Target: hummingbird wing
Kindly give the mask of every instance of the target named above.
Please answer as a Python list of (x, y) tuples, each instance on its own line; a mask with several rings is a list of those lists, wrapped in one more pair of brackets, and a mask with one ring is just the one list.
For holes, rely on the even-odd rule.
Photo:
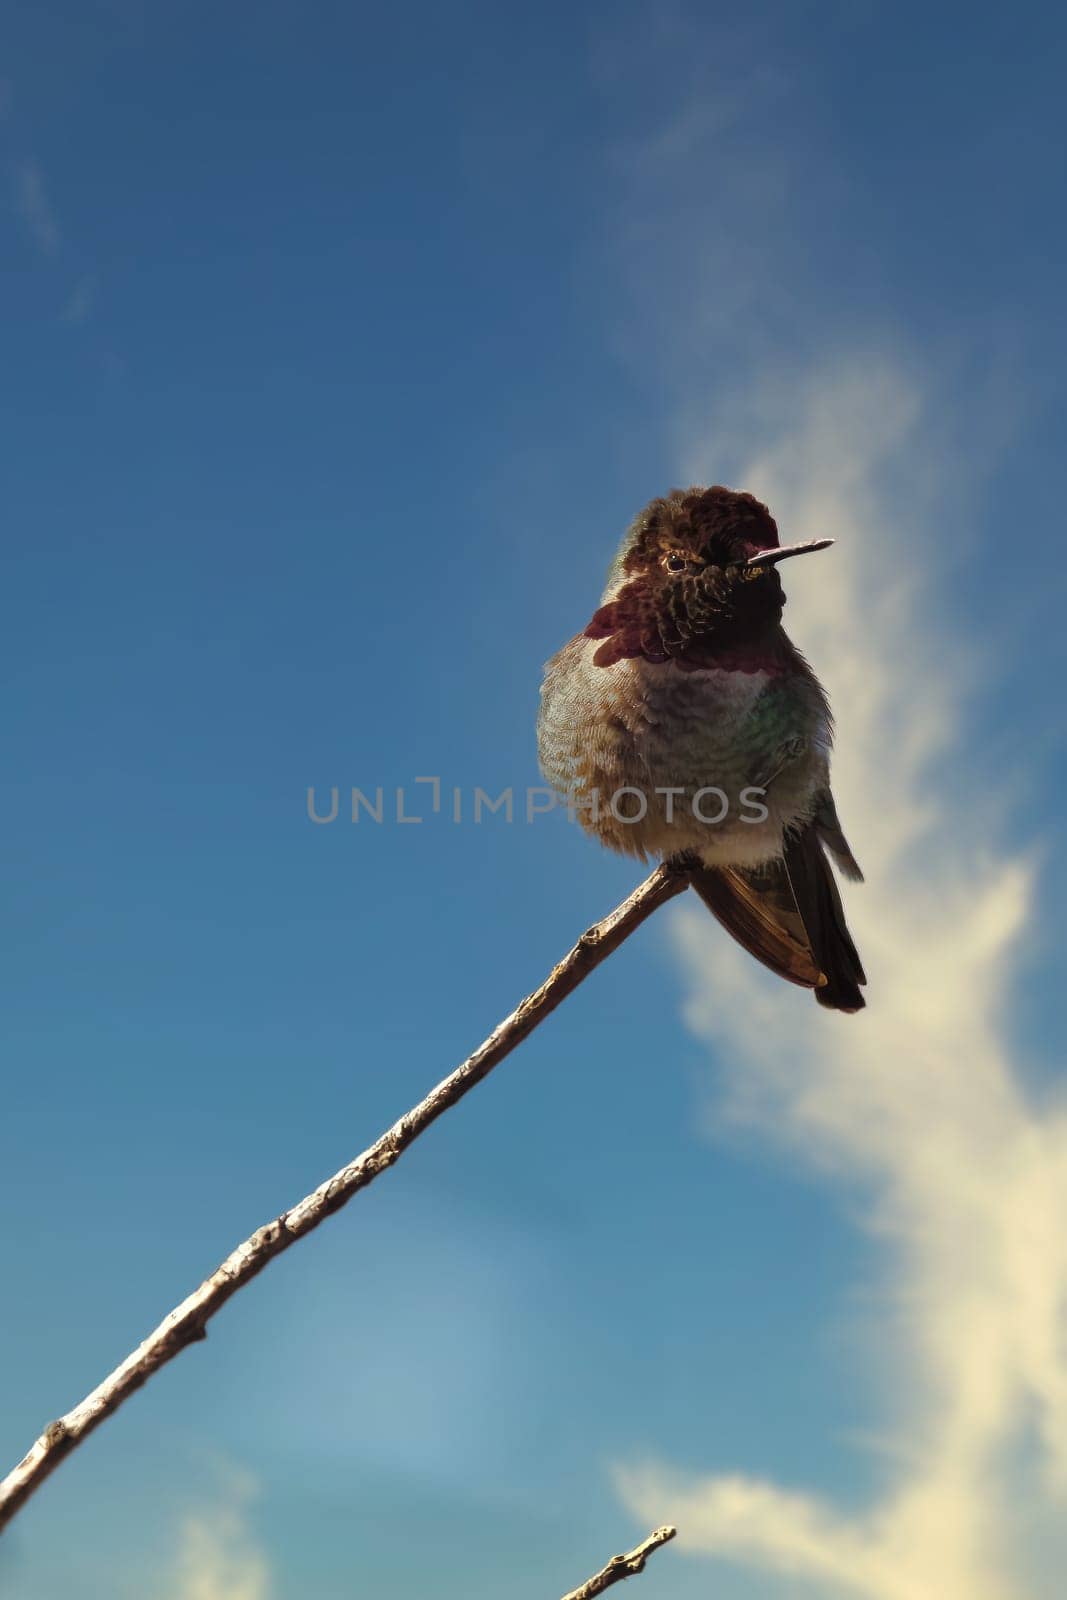
[(827, 789), (820, 794), (813, 820), (818, 837), (830, 852), (843, 875), (851, 881), (863, 882), (863, 874), (845, 838), (838, 816), (832, 793)]
[[(782, 978), (814, 990), (817, 1000), (826, 1007), (850, 1012), (862, 1009), (865, 1003), (859, 987), (867, 981), (845, 920), (839, 892), (823, 847), (824, 830), (829, 821), (818, 817), (799, 832), (787, 837), (783, 858), (759, 868), (712, 868), (696, 862), (689, 867), (692, 885), (716, 918), (747, 951)], [(833, 814), (842, 854), (856, 867)], [(836, 840), (827, 842), (837, 855)]]
[(784, 979), (809, 988), (818, 987), (823, 975), (814, 958), (784, 863), (780, 861), (758, 869), (714, 868), (698, 863), (689, 868), (692, 886), (716, 918), (750, 954)]
[[(815, 990), (816, 999), (825, 1007), (849, 1012), (861, 1010), (866, 1005), (860, 988), (867, 983), (863, 966), (847, 925), (835, 876), (825, 853), (821, 823), (816, 820), (799, 832), (786, 836), (783, 865), (807, 934), (812, 954), (826, 979)], [(840, 852), (855, 871), (860, 872), (837, 825), (837, 832), (843, 848)], [(836, 854), (840, 854), (835, 844), (830, 844)]]

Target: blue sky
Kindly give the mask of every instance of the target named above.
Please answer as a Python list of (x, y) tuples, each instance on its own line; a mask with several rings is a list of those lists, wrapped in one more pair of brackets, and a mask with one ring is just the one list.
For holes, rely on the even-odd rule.
[(839, 800), (869, 884), (847, 896), (872, 977), (868, 1013), (839, 1020), (766, 978), (683, 906), (649, 924), (493, 1078), (352, 1208), (275, 1266), (49, 1482), (3, 1542), (0, 1583), (17, 1600), (339, 1600), (361, 1586), (403, 1597), (559, 1594), (661, 1519), (683, 1530), (640, 1583), (663, 1597), (1027, 1600), (1058, 1594), (1067, 1455), (1066, 1260), (1056, 1221), (1067, 1201), (1055, 909), (1063, 894), (1059, 443), (1063, 401), (1062, 17), (1047, 8), (884, 5), (363, 9), (44, 2), (9, 10), (2, 74), (7, 732), (4, 1193), (3, 1448), (12, 1463), (242, 1237), (338, 1167), (457, 1062), (636, 877), (555, 815), (524, 822), (309, 823), (307, 788), (536, 785), (533, 727), (541, 662), (589, 617), (618, 535), (637, 507), (676, 482), (724, 481), (765, 494), (789, 537), (832, 531), (838, 548), (789, 582), (789, 626), (828, 682), (839, 717)]

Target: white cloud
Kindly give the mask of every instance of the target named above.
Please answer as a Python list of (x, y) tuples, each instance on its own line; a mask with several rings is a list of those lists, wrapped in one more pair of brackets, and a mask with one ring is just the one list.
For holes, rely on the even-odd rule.
[(229, 1473), (212, 1502), (187, 1515), (181, 1524), (177, 1553), (163, 1583), (161, 1600), (271, 1600), (273, 1589), (268, 1561), (248, 1526), (247, 1505), (253, 1488), (248, 1478)]
[[(951, 623), (938, 554), (952, 562), (954, 496), (933, 489), (938, 456), (919, 388), (893, 361), (842, 362), (811, 379), (766, 386), (730, 436), (695, 429), (692, 482), (732, 454), (735, 482), (767, 499), (788, 539), (830, 533), (838, 546), (790, 577), (789, 629), (829, 683), (840, 730), (834, 780), (845, 828), (868, 876), (866, 887), (846, 887), (847, 908), (869, 971), (869, 1009), (856, 1019), (829, 1015), (761, 971), (695, 908), (683, 908), (674, 926), (690, 979), (687, 1020), (729, 1066), (718, 1116), (742, 1118), (829, 1177), (865, 1186), (871, 1232), (884, 1263), (892, 1356), (885, 1373), (889, 1475), (875, 1503), (851, 1515), (817, 1497), (734, 1475), (691, 1479), (658, 1465), (619, 1472), (625, 1498), (642, 1518), (676, 1520), (689, 1547), (806, 1582), (804, 1592), (899, 1600), (1024, 1600), (1061, 1593), (1067, 1430), (1067, 1109), (1036, 1104), (1013, 1065), (1005, 1018), (1014, 964), (1033, 901), (1030, 866), (1023, 855), (1001, 853), (981, 785), (997, 778), (957, 746), (974, 666)], [(746, 456), (745, 438), (768, 441)]]
[(55, 255), (61, 243), (61, 231), (58, 218), (47, 192), (42, 172), (35, 162), (29, 160), (16, 163), (12, 170), (12, 182), (15, 205), (34, 244), (44, 255)]

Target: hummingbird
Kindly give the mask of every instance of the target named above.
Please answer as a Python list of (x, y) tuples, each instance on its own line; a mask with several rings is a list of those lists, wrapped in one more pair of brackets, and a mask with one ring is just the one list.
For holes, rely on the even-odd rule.
[(822, 1006), (847, 1013), (863, 1009), (865, 973), (848, 928), (830, 857), (845, 878), (862, 882), (862, 874), (840, 826), (829, 777), (833, 727), (827, 694), (780, 624), (785, 600), (778, 568), (787, 559), (824, 549), (834, 542), (824, 538), (782, 546), (774, 517), (754, 495), (717, 485), (673, 490), (645, 506), (626, 531), (592, 620), (546, 664), (538, 723), (540, 770), (584, 828), (610, 848), (646, 861), (650, 855), (685, 866), (692, 886), (722, 925), (747, 951), (782, 978), (811, 989)]

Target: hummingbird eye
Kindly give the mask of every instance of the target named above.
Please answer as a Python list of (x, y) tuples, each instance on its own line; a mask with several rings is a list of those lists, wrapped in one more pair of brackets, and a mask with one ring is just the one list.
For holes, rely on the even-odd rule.
[(689, 567), (690, 563), (684, 556), (677, 554), (670, 554), (665, 559), (665, 565), (668, 571), (675, 572), (681, 572), (685, 570)]

